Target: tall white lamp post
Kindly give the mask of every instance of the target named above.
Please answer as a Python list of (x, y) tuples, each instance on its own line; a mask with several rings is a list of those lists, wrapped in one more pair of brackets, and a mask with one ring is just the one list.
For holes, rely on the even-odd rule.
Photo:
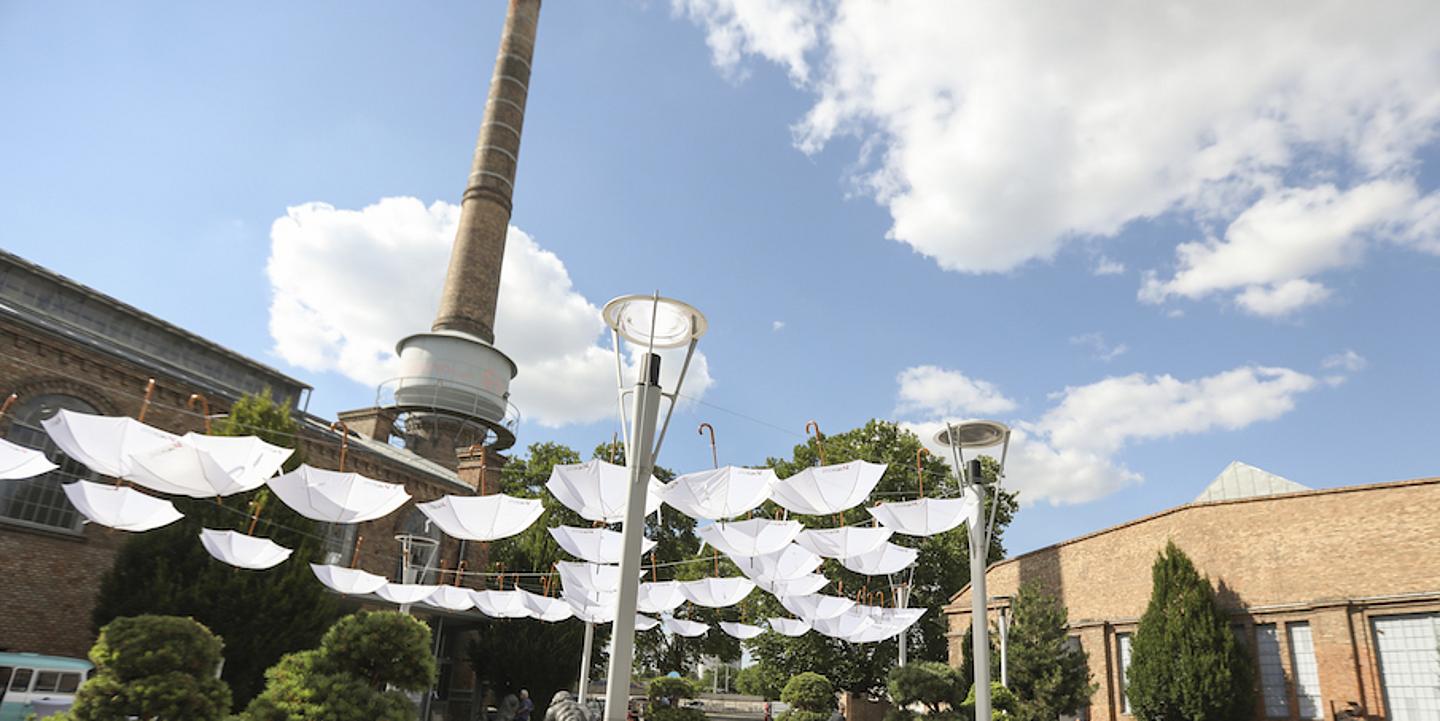
[(1011, 430), (1004, 424), (994, 421), (977, 420), (948, 425), (935, 434), (935, 443), (950, 448), (954, 467), (966, 491), (975, 494), (978, 505), (975, 517), (968, 523), (971, 579), (974, 684), (976, 697), (975, 721), (992, 721), (989, 632), (987, 616), (986, 565), (998, 504), (994, 504), (987, 515), (985, 490), (981, 477), (981, 464), (978, 458), (972, 458), (966, 463), (964, 450), (1002, 446), (999, 475), (1002, 479)]
[[(601, 313), (611, 330), (617, 370), (617, 393), (629, 478), (628, 498), (623, 525), (620, 585), (612, 631), (613, 651), (610, 656), (605, 701), (605, 721), (625, 721), (633, 661), (634, 629), (641, 562), (641, 554), (648, 483), (698, 341), (708, 327), (705, 317), (691, 305), (655, 294), (623, 296), (607, 303)], [(674, 390), (665, 393), (660, 384), (660, 359), (655, 350), (686, 347), (684, 360)], [(626, 389), (621, 339), (643, 349), (634, 386)], [(670, 402), (662, 422), (659, 415), (662, 397)]]

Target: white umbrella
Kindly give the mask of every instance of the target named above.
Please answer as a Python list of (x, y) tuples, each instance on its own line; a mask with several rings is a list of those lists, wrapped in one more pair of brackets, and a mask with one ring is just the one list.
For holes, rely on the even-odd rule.
[(203, 528), (199, 535), (203, 547), (215, 558), (235, 567), (253, 570), (262, 570), (274, 567), (290, 557), (292, 550), (279, 545), (268, 539), (242, 534), (232, 530), (216, 530)]
[(60, 408), (54, 416), (41, 422), (48, 435), (65, 454), (101, 475), (121, 478), (131, 470), (131, 457), (164, 449), (176, 443), (177, 436), (128, 417), (114, 417), (80, 413)]
[(470, 594), (475, 606), (485, 615), (495, 618), (525, 618), (531, 616), (531, 610), (525, 605), (523, 591), (518, 590), (493, 590), (471, 591)]
[(742, 640), (746, 640), (754, 638), (764, 633), (765, 629), (762, 627), (740, 623), (724, 622), (720, 622), (719, 625), (722, 631), (735, 638)]
[(772, 500), (791, 512), (806, 515), (826, 515), (840, 512), (860, 504), (867, 498), (886, 470), (886, 465), (857, 460), (844, 464), (806, 468), (775, 485), (771, 493)]
[(38, 450), (27, 448), (0, 438), (0, 480), (16, 480), (34, 477), (58, 468), (58, 466), (51, 462)]
[(474, 601), (470, 590), (454, 586), (442, 585), (423, 600), (423, 604), (439, 608), (454, 611), (466, 611), (474, 608)]
[(918, 549), (901, 546), (886, 542), (866, 553), (841, 558), (840, 562), (846, 568), (854, 572), (866, 575), (886, 575), (896, 573), (910, 566), (916, 559), (919, 553)]
[(84, 516), (92, 522), (122, 531), (141, 532), (158, 528), (178, 520), (184, 516), (170, 502), (150, 496), (135, 489), (82, 481), (62, 485), (62, 489), (69, 500)]
[(337, 592), (349, 595), (357, 595), (373, 593), (386, 584), (387, 578), (360, 570), (331, 565), (323, 565), (311, 563), (310, 566), (314, 574), (324, 585)]
[(571, 605), (561, 598), (553, 598), (520, 590), (522, 603), (529, 612), (530, 617), (546, 622), (556, 622), (565, 620), (575, 615)]
[(447, 495), (433, 501), (415, 505), (446, 534), (454, 538), (475, 541), (493, 541), (515, 535), (525, 530), (544, 513), (543, 503), (538, 499), (525, 499), (502, 494), (477, 496), (459, 496)]
[[(555, 498), (587, 520), (614, 523), (624, 521), (629, 488), (629, 468), (596, 459), (585, 463), (554, 466), (546, 487)], [(646, 516), (654, 512), (660, 505), (658, 493), (662, 484), (652, 476), (649, 482), (649, 493), (645, 506)]]
[(604, 624), (613, 622), (615, 618), (616, 608), (614, 603), (603, 604), (599, 603), (587, 603), (581, 600), (573, 598), (565, 599), (572, 609), (573, 616), (586, 623), (595, 624)]
[(618, 591), (607, 592), (591, 591), (583, 589), (569, 588), (564, 587), (562, 581), (561, 597), (573, 605), (588, 606), (592, 605), (613, 607), (617, 605)]
[(812, 626), (817, 632), (830, 637), (844, 640), (848, 640), (875, 624), (874, 620), (865, 613), (856, 613), (853, 608), (849, 611), (829, 618), (818, 618), (812, 620)]
[(752, 469), (727, 466), (721, 468), (682, 475), (660, 488), (658, 494), (663, 501), (690, 517), (703, 520), (717, 520), (738, 517), (761, 505), (769, 496), (770, 488), (779, 481), (772, 469)]
[(800, 619), (794, 619), (775, 617), (767, 619), (767, 624), (771, 630), (782, 635), (792, 637), (799, 637), (811, 630), (811, 623)]
[(640, 614), (636, 614), (635, 630), (640, 631), (647, 631), (655, 628), (660, 625), (660, 619), (654, 618)]
[(268, 481), (269, 487), (281, 501), (301, 515), (314, 520), (336, 523), (358, 523), (372, 520), (388, 515), (411, 498), (403, 485), (381, 482), (356, 473), (322, 470), (303, 464), (295, 470)]
[(613, 593), (619, 590), (620, 570), (618, 566), (579, 562), (560, 561), (556, 563), (563, 588), (587, 592)]
[(728, 607), (741, 602), (755, 587), (755, 583), (745, 578), (733, 577), (731, 578), (705, 578), (697, 580), (680, 582), (678, 587), (686, 599), (698, 605), (710, 608)]
[(864, 607), (857, 606), (857, 609), (864, 609), (872, 621), (870, 625), (851, 635), (847, 640), (856, 643), (869, 643), (887, 640), (902, 633), (917, 621), (925, 613), (926, 609), (920, 608), (888, 609), (868, 606)]
[(187, 433), (176, 443), (160, 450), (131, 456), (131, 467), (124, 479), (163, 493), (200, 498), (231, 495), (256, 489), (277, 473), (293, 453), (293, 449), (272, 445), (254, 436), (227, 437)]
[(639, 592), (637, 598), (637, 610), (646, 613), (667, 613), (682, 605), (686, 600), (677, 581), (666, 581), (664, 582), (648, 582), (639, 584)]
[(798, 521), (784, 521), (765, 519), (751, 519), (740, 521), (721, 521), (696, 529), (696, 534), (708, 544), (732, 557), (749, 557), (780, 552), (796, 538), (804, 528)]
[(777, 552), (751, 557), (741, 557), (731, 556), (731, 559), (744, 574), (754, 580), (786, 580), (802, 577), (812, 573), (822, 565), (823, 559), (807, 549), (792, 543)]
[(809, 574), (794, 579), (772, 580), (757, 580), (756, 583), (763, 589), (777, 597), (804, 595), (809, 595), (817, 592), (829, 584), (829, 579), (820, 574)]
[(667, 631), (685, 637), (697, 637), (704, 634), (709, 630), (709, 626), (702, 623), (681, 619), (677, 619), (672, 616), (667, 615), (662, 617), (662, 624)]
[(434, 585), (388, 583), (376, 590), (375, 595), (386, 601), (399, 605), (409, 605), (419, 603), (430, 597), (439, 588)]
[(787, 596), (779, 599), (782, 605), (793, 614), (813, 624), (814, 620), (832, 618), (848, 611), (855, 605), (854, 601), (847, 598), (817, 594), (802, 596)]
[[(586, 528), (561, 526), (547, 529), (561, 548), (572, 555), (592, 563), (615, 564), (619, 563), (623, 554), (622, 543), (623, 534), (603, 528)], [(642, 539), (641, 554), (647, 553), (656, 546), (656, 542), (648, 539)]]
[(883, 503), (867, 509), (882, 525), (904, 535), (919, 536), (930, 536), (951, 530), (974, 517), (978, 508), (978, 502), (974, 494), (966, 493), (960, 497), (943, 499), (924, 499), (892, 503)]
[(826, 529), (813, 529), (802, 532), (796, 539), (797, 544), (823, 557), (840, 559), (857, 556), (876, 550), (889, 539), (893, 532), (889, 528), (877, 527), (842, 527)]

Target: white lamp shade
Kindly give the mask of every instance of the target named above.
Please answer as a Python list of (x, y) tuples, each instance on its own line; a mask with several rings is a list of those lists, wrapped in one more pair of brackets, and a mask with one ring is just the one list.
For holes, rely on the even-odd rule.
[(883, 525), (897, 533), (913, 536), (931, 536), (951, 530), (974, 518), (979, 505), (974, 495), (968, 492), (957, 498), (937, 499), (924, 499), (892, 503), (883, 503), (867, 509), (870, 514)]
[(731, 557), (751, 557), (783, 551), (805, 528), (797, 521), (784, 521), (759, 518), (741, 521), (721, 521), (696, 529), (696, 534), (705, 542)]
[(764, 503), (778, 479), (773, 470), (740, 468), (731, 466), (682, 475), (660, 488), (658, 494), (663, 501), (686, 515), (699, 520), (718, 520), (738, 517), (747, 513)]
[(178, 520), (184, 516), (170, 502), (151, 496), (129, 487), (120, 487), (86, 481), (79, 481), (62, 485), (62, 489), (68, 499), (89, 521), (121, 531), (140, 532), (151, 530)]
[(792, 543), (777, 552), (750, 557), (731, 556), (731, 559), (744, 574), (754, 580), (776, 581), (803, 577), (816, 571), (822, 564), (824, 559), (805, 548)]
[[(559, 546), (568, 553), (588, 562), (603, 564), (619, 564), (623, 555), (623, 534), (603, 528), (586, 528), (562, 526), (547, 529)], [(642, 555), (652, 550), (656, 546), (656, 542), (648, 539), (642, 539), (641, 551)]]
[(719, 626), (723, 632), (735, 638), (742, 640), (746, 640), (754, 638), (764, 633), (765, 629), (762, 627), (740, 623), (726, 622), (719, 622)]
[(646, 613), (658, 614), (672, 611), (684, 603), (686, 599), (680, 588), (679, 582), (672, 581), (648, 582), (639, 584), (639, 591), (637, 599), (637, 610)]
[(564, 599), (548, 597), (526, 591), (520, 590), (522, 603), (529, 612), (529, 617), (546, 622), (558, 622), (573, 617), (574, 613), (572, 607)]
[(453, 586), (443, 585), (437, 587), (433, 593), (424, 599), (423, 604), (451, 611), (466, 611), (474, 608), (474, 601), (470, 590)]
[(662, 624), (665, 629), (671, 633), (684, 637), (697, 637), (703, 635), (709, 630), (709, 626), (702, 623), (681, 619), (677, 619), (672, 616), (662, 616)]
[(335, 523), (359, 523), (383, 517), (397, 509), (411, 498), (403, 485), (382, 482), (354, 473), (323, 470), (302, 464), (298, 469), (268, 481), (269, 487), (280, 500), (301, 515), (314, 520)]
[(798, 637), (803, 635), (811, 630), (811, 623), (800, 619), (795, 619), (772, 617), (767, 620), (767, 624), (770, 630), (785, 636), (792, 637)]
[(419, 603), (433, 595), (438, 587), (434, 585), (388, 583), (376, 590), (375, 595), (388, 602), (399, 605), (407, 605)]
[(327, 587), (339, 593), (349, 595), (360, 595), (374, 593), (388, 582), (385, 577), (359, 570), (330, 565), (323, 565), (311, 563), (310, 567), (317, 578)]
[(432, 501), (415, 506), (450, 537), (472, 541), (492, 541), (509, 537), (522, 532), (537, 520), (544, 512), (543, 503), (538, 499), (524, 499), (501, 494), (478, 496), (459, 496), (447, 495)]
[[(546, 487), (557, 500), (587, 520), (608, 523), (618, 523), (624, 521), (629, 487), (629, 468), (596, 459), (583, 463), (554, 466)], [(653, 513), (660, 505), (659, 490), (662, 484), (652, 476), (649, 482), (645, 511), (646, 515)]]
[(840, 559), (841, 564), (850, 571), (866, 575), (887, 575), (899, 572), (914, 563), (919, 554), (919, 550), (886, 542), (869, 552)]
[(812, 529), (804, 531), (795, 539), (797, 544), (822, 557), (839, 559), (861, 555), (878, 549), (887, 541), (893, 532), (887, 528), (842, 527), (826, 529)]
[(211, 556), (234, 567), (255, 570), (262, 570), (271, 568), (281, 563), (290, 557), (292, 550), (279, 545), (268, 539), (255, 537), (228, 530), (202, 529), (199, 535), (202, 545)]
[(525, 603), (522, 590), (483, 590), (470, 592), (474, 606), (486, 616), (503, 619), (510, 618), (525, 618), (531, 616), (531, 610)]
[(707, 578), (696, 580), (679, 582), (680, 591), (688, 601), (704, 607), (713, 608), (727, 607), (739, 603), (755, 589), (755, 583), (746, 578), (734, 577), (732, 578)]
[(774, 580), (760, 580), (756, 582), (761, 588), (777, 597), (810, 595), (816, 593), (829, 584), (829, 579), (820, 574), (808, 574), (794, 579)]
[(130, 472), (124, 476), (127, 480), (163, 493), (200, 498), (231, 495), (256, 489), (277, 473), (293, 453), (291, 449), (270, 444), (254, 436), (226, 437), (187, 433), (175, 444), (160, 450), (132, 456)]
[(708, 327), (706, 319), (698, 310), (686, 303), (670, 298), (641, 295), (629, 295), (612, 299), (602, 309), (602, 317), (608, 326), (626, 341), (642, 346), (651, 346), (658, 349), (684, 346), (703, 335)]
[(816, 620), (832, 618), (848, 611), (855, 605), (854, 601), (843, 597), (815, 594), (804, 596), (787, 596), (779, 599), (782, 605), (793, 614), (813, 624)]
[(53, 417), (40, 421), (48, 435), (67, 455), (98, 474), (113, 477), (124, 477), (131, 469), (131, 457), (161, 450), (177, 443), (179, 437), (127, 417), (114, 417), (80, 413), (60, 408)]
[(775, 485), (771, 494), (772, 500), (791, 512), (804, 515), (825, 515), (837, 513), (858, 505), (866, 499), (885, 473), (886, 465), (857, 460), (843, 464), (806, 468)]
[(17, 480), (29, 478), (46, 473), (59, 467), (47, 459), (40, 451), (24, 447), (0, 438), (0, 480)]

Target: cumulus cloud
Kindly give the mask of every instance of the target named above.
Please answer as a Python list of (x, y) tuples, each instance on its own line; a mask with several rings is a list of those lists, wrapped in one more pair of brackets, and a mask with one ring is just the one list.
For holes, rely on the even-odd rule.
[(1343, 352), (1331, 355), (1322, 360), (1322, 367), (1331, 370), (1342, 370), (1350, 372), (1357, 372), (1363, 370), (1368, 364), (1368, 360), (1352, 349), (1348, 349)]
[(933, 416), (961, 416), (988, 415), (1008, 412), (1016, 409), (1016, 403), (1002, 394), (994, 384), (970, 378), (959, 372), (932, 366), (919, 366), (903, 370), (896, 378), (899, 385), (898, 402), (895, 412), (899, 415), (919, 414)]
[(771, 322), (772, 332), (778, 332), (784, 329), (786, 325), (785, 321), (777, 320)]
[[(314, 371), (335, 371), (364, 385), (375, 385), (397, 374), (396, 342), (407, 335), (428, 330), (435, 314), (459, 215), (458, 206), (436, 201), (428, 207), (413, 197), (386, 198), (360, 210), (340, 209), (320, 202), (292, 207), (271, 226), (272, 249), (267, 269), (273, 293), (269, 321), (275, 352), (289, 363)], [(507, 236), (496, 325), (496, 343), (521, 369), (510, 390), (525, 419), (550, 427), (603, 420), (616, 414), (614, 362), (598, 307), (575, 290), (563, 261), (513, 225)], [(705, 356), (697, 353), (685, 385), (686, 396), (699, 397), (713, 382)], [(661, 366), (671, 386), (680, 365), (676, 357)], [(627, 372), (634, 373), (636, 352), (627, 349)]]
[(1099, 276), (1120, 275), (1126, 272), (1126, 265), (1121, 262), (1105, 256), (1101, 256), (1092, 269), (1092, 274)]
[(1088, 348), (1096, 359), (1109, 363), (1108, 362), (1122, 355), (1128, 351), (1128, 347), (1125, 343), (1109, 344), (1101, 333), (1091, 332), (1071, 337), (1070, 343)]
[[(1363, 5), (1345, 2), (1206, 3), (1178, 11), (1166, 3), (1133, 3), (1108, 9), (1101, 24), (1089, 4), (961, 3), (945, 0), (911, 0), (902, 10), (885, 0), (672, 0), (685, 16), (704, 28), (718, 66), (732, 70), (747, 53), (780, 64), (815, 103), (793, 128), (799, 148), (816, 153), (839, 136), (860, 140), (859, 186), (890, 211), (890, 235), (953, 271), (1002, 272), (1052, 257), (1068, 242), (1113, 236), (1132, 223), (1179, 212), (1205, 238), (1209, 228), (1231, 226), (1223, 238), (1181, 245), (1172, 278), (1151, 277), (1143, 298), (1228, 298), (1250, 313), (1279, 317), (1331, 295), (1313, 275), (1359, 262), (1362, 248), (1388, 216), (1408, 219), (1393, 235), (1405, 247), (1440, 254), (1440, 195), (1415, 192), (1419, 149), (1434, 141), (1440, 124), (1439, 3), (1415, 0)], [(1256, 257), (1256, 268), (1248, 271), (1236, 256)], [(1313, 261), (1298, 257), (1302, 247), (1314, 247)]]
[[(1188, 381), (1165, 375), (1136, 374), (1108, 378), (1086, 385), (1066, 388), (1052, 396), (1053, 405), (1035, 419), (1010, 421), (1013, 429), (1007, 468), (1007, 484), (1021, 492), (1022, 503), (1031, 504), (1043, 501), (1056, 505), (1091, 501), (1143, 480), (1140, 474), (1126, 467), (1116, 456), (1129, 445), (1162, 438), (1244, 428), (1258, 422), (1276, 419), (1293, 409), (1298, 396), (1318, 386), (1316, 378), (1289, 369), (1247, 366)], [(939, 456), (949, 459), (949, 450), (935, 445), (931, 438), (953, 415), (938, 411), (945, 406), (942, 398), (928, 404), (915, 400), (910, 403), (917, 412), (936, 411), (929, 419), (904, 422)]]

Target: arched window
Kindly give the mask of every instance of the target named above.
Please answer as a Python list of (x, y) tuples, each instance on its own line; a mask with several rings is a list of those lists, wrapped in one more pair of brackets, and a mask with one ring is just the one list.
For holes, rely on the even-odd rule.
[(47, 394), (26, 398), (14, 409), (7, 439), (16, 444), (41, 451), (60, 468), (45, 474), (29, 479), (0, 483), (0, 519), (19, 524), (79, 534), (83, 518), (65, 496), (60, 484), (80, 479), (93, 480), (97, 476), (83, 465), (69, 458), (51, 440), (40, 424), (61, 409), (93, 414), (99, 411), (89, 403), (71, 395)]

